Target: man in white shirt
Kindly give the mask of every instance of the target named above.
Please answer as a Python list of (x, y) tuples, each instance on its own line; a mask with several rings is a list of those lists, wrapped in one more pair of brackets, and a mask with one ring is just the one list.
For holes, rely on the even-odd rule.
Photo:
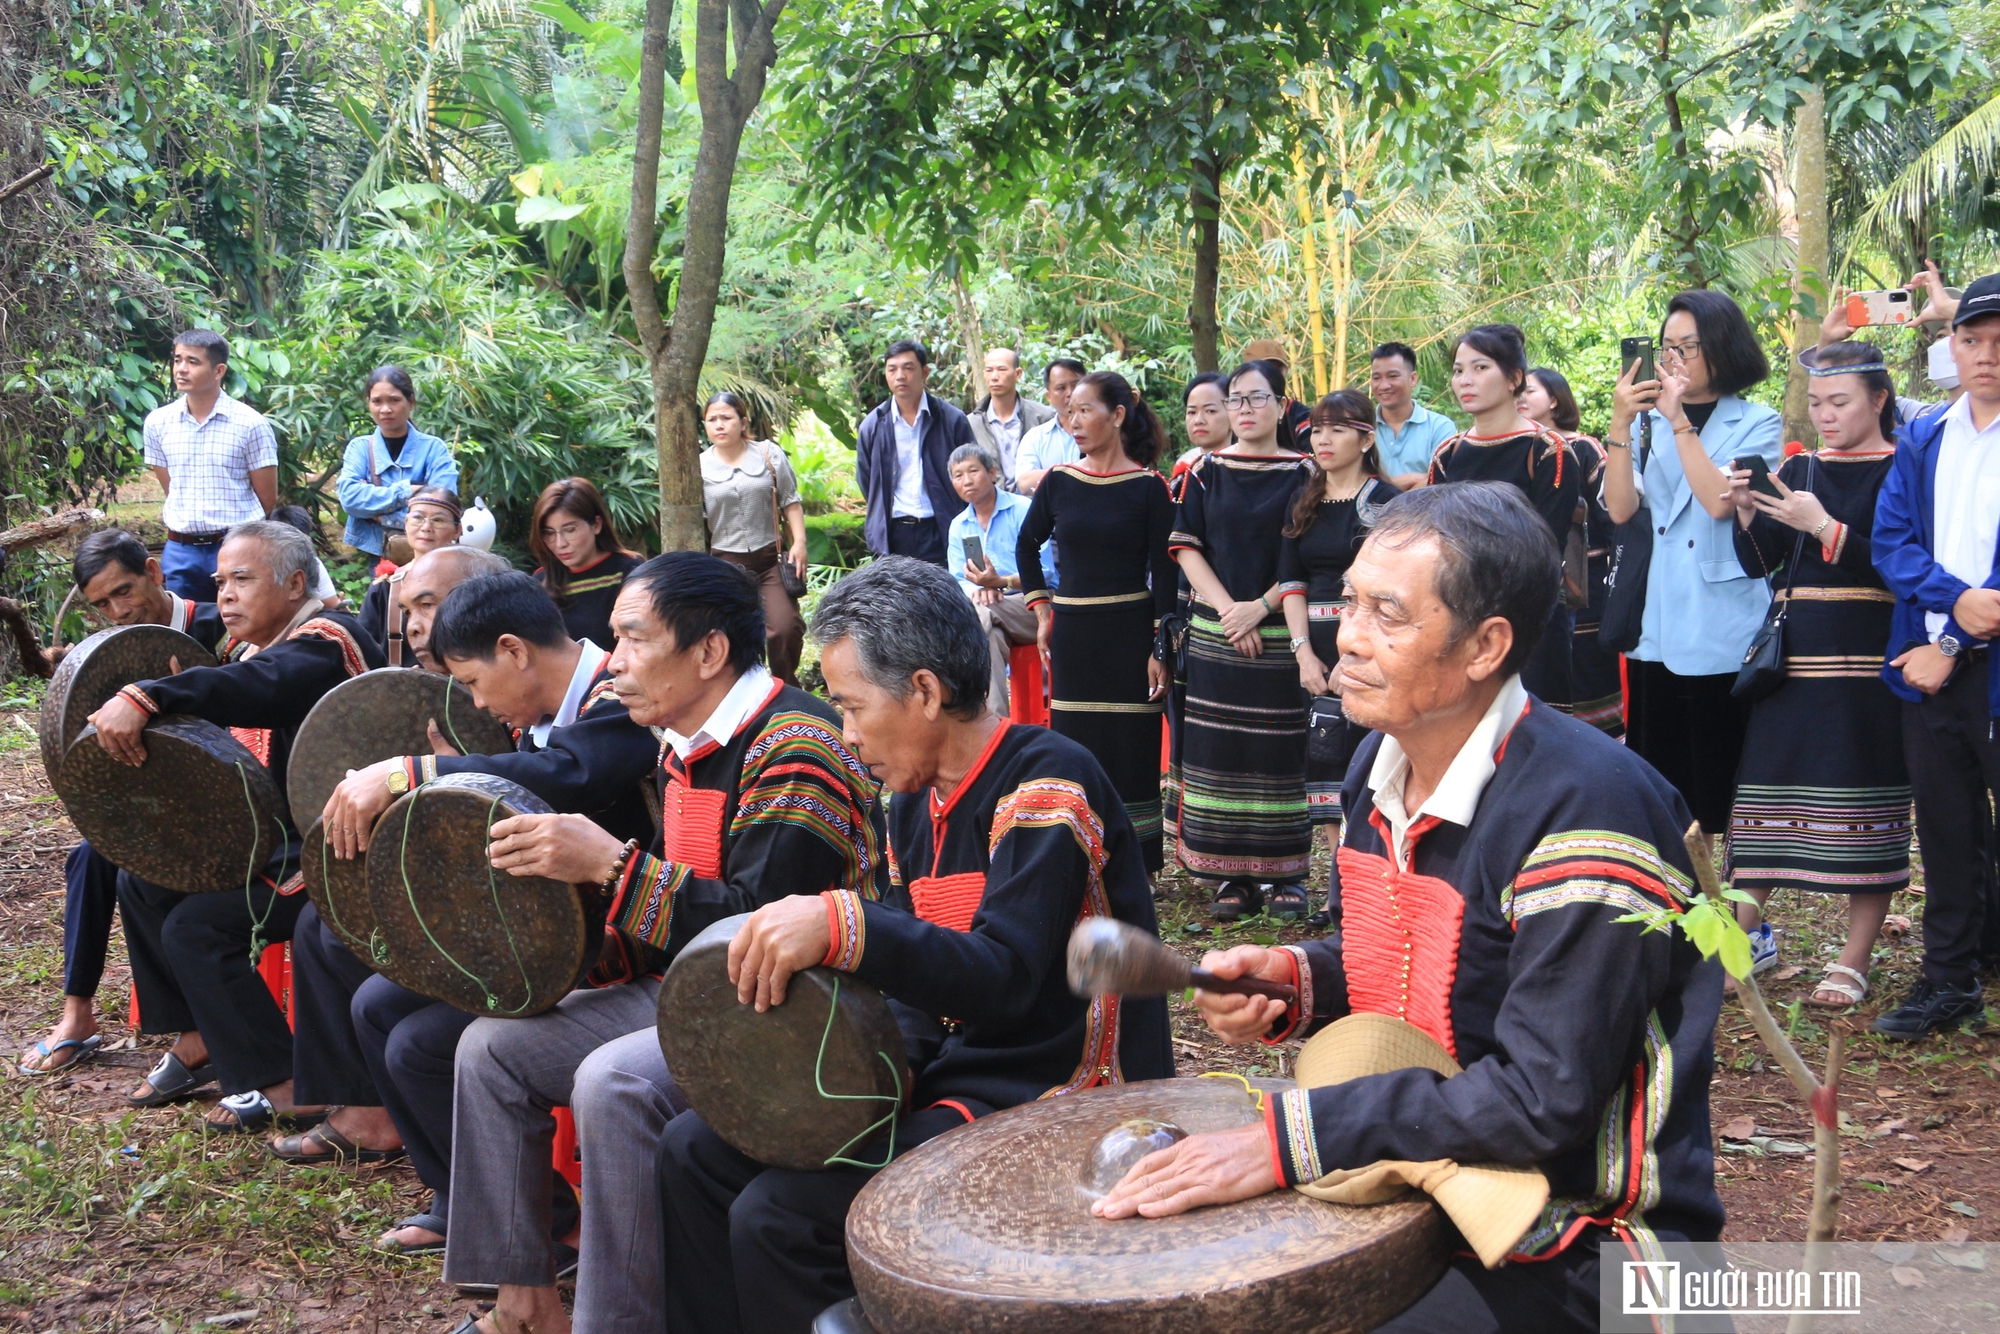
[(863, 531), (870, 551), (876, 555), (902, 554), (940, 565), (944, 564), (947, 527), (964, 504), (950, 485), (948, 462), (951, 451), (974, 440), (972, 427), (962, 411), (927, 392), (929, 353), (919, 341), (904, 339), (891, 344), (884, 356), (884, 378), (892, 396), (865, 415), (857, 431), (856, 480), (868, 507)]
[(1898, 433), (1896, 458), (1880, 492), (1871, 543), (1874, 564), (1897, 598), (1883, 680), (1904, 702), (1904, 746), (1915, 796), (1916, 824), (1926, 880), (1923, 974), (1902, 1005), (1876, 1018), (1872, 1032), (1909, 1040), (1954, 1027), (1985, 1012), (1979, 976), (1986, 911), (1990, 796), (2000, 792), (2000, 679), (1992, 672), (1990, 643), (2000, 636), (2000, 569), (1996, 569), (1996, 539), (2000, 539), (2000, 274), (1979, 279), (1967, 288), (1953, 317), (1951, 352), (1964, 394), (1947, 409), (1907, 422)]
[(1031, 496), (1048, 470), (1061, 464), (1075, 462), (1081, 459), (1081, 449), (1062, 423), (1074, 389), (1088, 371), (1083, 363), (1073, 358), (1059, 357), (1051, 360), (1044, 370), (1045, 396), (1054, 414), (1041, 425), (1030, 430), (1023, 438), (1018, 456), (1014, 490)]
[(994, 348), (986, 354), (982, 373), (989, 392), (969, 417), (975, 441), (998, 460), (1002, 487), (1014, 491), (1019, 451), (1026, 433), (1055, 418), (1054, 408), (1020, 397), (1019, 389), (1022, 367), (1017, 353), (1009, 348)]
[(196, 602), (216, 602), (214, 571), (224, 533), (235, 524), (265, 519), (277, 508), (277, 453), (274, 435), (263, 416), (222, 391), (228, 375), (228, 344), (213, 331), (196, 329), (179, 334), (172, 349), (172, 375), (181, 397), (149, 414), (144, 422), (144, 458), (167, 495), (161, 517), (169, 535), (161, 560), (168, 588)]

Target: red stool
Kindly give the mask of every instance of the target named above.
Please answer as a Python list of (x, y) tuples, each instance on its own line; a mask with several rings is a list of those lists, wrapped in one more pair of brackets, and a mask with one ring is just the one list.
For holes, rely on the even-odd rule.
[(1010, 718), (1016, 722), (1047, 726), (1049, 722), (1049, 711), (1040, 650), (1037, 644), (1014, 646), (1010, 654), (1009, 666)]
[[(287, 942), (274, 942), (265, 948), (260, 956), (257, 969), (276, 1003), (285, 1011), (288, 1026), (295, 1027), (296, 1005), (292, 983), (289, 951)], [(135, 985), (131, 988), (128, 1012), (128, 1026), (137, 1031), (140, 1025), (140, 1009)]]
[(579, 1191), (581, 1186), (581, 1167), (574, 1118), (569, 1108), (558, 1106), (552, 1112), (555, 1124), (555, 1130), (552, 1147), (552, 1163), (554, 1170)]

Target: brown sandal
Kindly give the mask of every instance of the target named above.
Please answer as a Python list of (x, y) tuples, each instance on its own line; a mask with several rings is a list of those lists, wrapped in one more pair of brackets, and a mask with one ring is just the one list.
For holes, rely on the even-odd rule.
[[(369, 1149), (359, 1146), (331, 1125), (330, 1121), (322, 1122), (301, 1134), (283, 1137), (270, 1143), (269, 1148), (273, 1155), (283, 1161), (297, 1165), (332, 1163), (380, 1164), (399, 1160), (406, 1155), (406, 1149), (399, 1147), (385, 1150)], [(322, 1152), (306, 1149), (308, 1144), (321, 1146)]]

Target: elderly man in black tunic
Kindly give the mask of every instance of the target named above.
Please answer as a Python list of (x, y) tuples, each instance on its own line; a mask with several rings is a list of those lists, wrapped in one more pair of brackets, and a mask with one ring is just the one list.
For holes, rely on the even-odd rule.
[[(222, 663), (128, 686), (90, 717), (100, 743), (113, 758), (137, 766), (145, 760), (144, 728), (158, 714), (191, 715), (231, 729), (283, 786), (292, 742), (314, 703), (342, 681), (384, 663), (380, 652), (348, 613), (326, 610), (310, 592), (317, 562), (310, 538), (285, 524), (261, 520), (232, 527), (218, 552), (217, 606), (229, 636), (217, 651)], [(314, 1113), (292, 1103), (292, 1032), (254, 966), (263, 946), (289, 939), (306, 900), (296, 872), (298, 833), (288, 828), (286, 844), (244, 892), (183, 895), (121, 872), (118, 889), (145, 1032), (200, 1032), (225, 1096), (205, 1123), (210, 1130), (258, 1130), (279, 1116)], [(199, 1078), (182, 1063), (183, 1038), (149, 1074), (137, 1097), (198, 1086)]]
[[(729, 962), (741, 1004), (780, 1004), (792, 973), (822, 963), (879, 986), (896, 1006), (915, 1078), (909, 1114), (841, 1161), (878, 1162), (983, 1115), (1045, 1096), (1173, 1073), (1164, 1001), (1076, 998), (1066, 984), (1064, 955), (1071, 928), (1085, 917), (1110, 916), (1152, 932), (1157, 928), (1148, 879), (1135, 831), (1104, 771), (1083, 747), (1042, 727), (1013, 726), (987, 709), (989, 650), (977, 617), (948, 573), (917, 559), (889, 556), (847, 577), (822, 598), (813, 627), (830, 693), (851, 748), (895, 796), (889, 807), (892, 886), (883, 902), (844, 889), (786, 898), (758, 909), (732, 943)], [(665, 1232), (666, 1328), (673, 1334), (806, 1333), (819, 1312), (853, 1294), (843, 1242), (844, 1216), (873, 1169), (850, 1165), (809, 1172), (768, 1168), (731, 1147), (691, 1112), (668, 1122), (657, 1161)]]

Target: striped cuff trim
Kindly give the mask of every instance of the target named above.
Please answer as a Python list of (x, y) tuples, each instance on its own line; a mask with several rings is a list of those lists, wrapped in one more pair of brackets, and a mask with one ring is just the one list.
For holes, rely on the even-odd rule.
[(821, 897), (826, 906), (829, 930), (829, 948), (821, 964), (845, 972), (854, 972), (861, 959), (865, 944), (865, 921), (860, 894), (847, 890), (822, 891)]
[(1276, 951), (1289, 958), (1293, 975), (1291, 981), (1297, 992), (1296, 1000), (1289, 1006), (1284, 1020), (1260, 1040), (1267, 1045), (1277, 1045), (1289, 1039), (1313, 1015), (1312, 998), (1312, 977), (1310, 967), (1303, 950), (1296, 946), (1282, 946)]
[(1287, 1186), (1318, 1181), (1325, 1173), (1318, 1156), (1308, 1089), (1291, 1089), (1268, 1101), (1273, 1107), (1273, 1124), (1275, 1128), (1280, 1179)]
[(123, 686), (118, 692), (119, 696), (129, 701), (149, 716), (159, 716), (160, 708), (145, 691), (135, 684)]

